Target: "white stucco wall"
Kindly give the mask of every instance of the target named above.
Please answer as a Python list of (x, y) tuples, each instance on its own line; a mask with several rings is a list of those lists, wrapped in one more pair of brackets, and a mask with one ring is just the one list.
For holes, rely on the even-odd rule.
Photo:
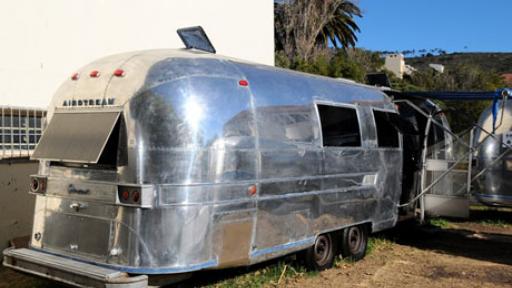
[(0, 2), (0, 105), (30, 106), (43, 108), (47, 106), (54, 92), (62, 81), (71, 75), (78, 68), (100, 57), (116, 53), (135, 50), (163, 48), (182, 48), (183, 44), (176, 33), (176, 29), (183, 27), (202, 25), (219, 54), (271, 65), (274, 63), (273, 0), (154, 0), (150, 1), (134, 0), (13, 0)]
[(384, 68), (392, 72), (397, 78), (402, 79), (405, 71), (405, 60), (403, 55), (401, 54), (389, 54), (391, 55), (386, 55)]

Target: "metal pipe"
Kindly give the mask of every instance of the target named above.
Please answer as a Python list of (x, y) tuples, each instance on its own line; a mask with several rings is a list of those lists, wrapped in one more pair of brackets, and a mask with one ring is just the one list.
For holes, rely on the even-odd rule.
[(451, 92), (447, 91), (441, 92), (404, 92), (400, 94), (411, 97), (417, 97), (433, 99), (442, 100), (470, 101), (479, 100), (492, 100), (497, 97), (511, 94), (511, 90), (507, 88), (499, 89), (495, 91), (485, 92)]
[[(466, 187), (467, 188), (466, 191), (467, 195), (470, 195), (471, 189), (471, 180), (472, 168), (473, 156), (473, 152), (471, 151), (469, 151), (468, 162), (468, 167)], [(471, 145), (472, 146), (474, 134), (474, 128), (475, 127), (471, 128), (469, 136), (469, 145)]]
[[(424, 136), (423, 146), (422, 157), (422, 161), (421, 182), (421, 188), (423, 192), (425, 190), (426, 180), (426, 163), (428, 144), (428, 136), (429, 134), (432, 121), (433, 120), (432, 115), (429, 115), (426, 125)], [(422, 223), (424, 222), (425, 214), (425, 202), (424, 195), (422, 195), (420, 199), (420, 222)]]

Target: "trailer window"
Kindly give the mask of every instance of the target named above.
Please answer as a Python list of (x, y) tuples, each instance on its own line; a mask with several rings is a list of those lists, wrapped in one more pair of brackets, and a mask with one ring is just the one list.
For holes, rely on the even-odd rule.
[(361, 137), (359, 124), (356, 111), (354, 108), (341, 107), (325, 105), (318, 105), (318, 109), (322, 128), (323, 142), (323, 146), (350, 147), (357, 147), (361, 146)]
[(262, 107), (257, 109), (257, 114), (259, 134), (260, 138), (265, 139), (271, 139), (281, 141), (296, 143), (309, 143), (314, 141), (314, 134), (311, 118), (312, 107), (298, 106), (271, 106), (269, 107)]
[(373, 110), (377, 133), (378, 147), (399, 147), (399, 136), (397, 128), (395, 127), (395, 123), (397, 123), (397, 113), (392, 113)]

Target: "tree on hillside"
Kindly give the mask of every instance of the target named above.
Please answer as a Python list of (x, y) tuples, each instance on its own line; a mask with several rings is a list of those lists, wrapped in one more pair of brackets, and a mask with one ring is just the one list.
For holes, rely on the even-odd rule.
[(349, 0), (284, 0), (275, 2), (275, 40), (276, 50), (284, 51), (285, 56), (291, 59), (297, 56), (306, 61), (313, 55), (316, 49), (321, 48), (325, 48), (331, 43), (336, 47), (350, 47), (355, 45), (357, 38), (355, 33), (359, 31), (359, 28), (355, 22), (354, 17), (361, 17), (362, 14), (358, 6)]
[(344, 49), (334, 49), (320, 49), (306, 61), (301, 59), (294, 58), (290, 60), (281, 53), (276, 52), (276, 66), (299, 71), (336, 78), (345, 78), (354, 80), (358, 82), (364, 83), (366, 79), (366, 74), (376, 72), (380, 70), (384, 63), (378, 52), (373, 52), (366, 50), (356, 48)]

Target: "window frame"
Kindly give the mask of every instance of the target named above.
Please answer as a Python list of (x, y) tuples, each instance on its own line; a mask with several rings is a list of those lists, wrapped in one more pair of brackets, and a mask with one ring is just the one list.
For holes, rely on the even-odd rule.
[[(323, 148), (349, 149), (359, 149), (364, 148), (364, 141), (361, 124), (361, 117), (360, 112), (358, 108), (359, 105), (355, 104), (345, 103), (334, 102), (324, 101), (314, 101), (315, 110), (318, 123), (320, 140), (320, 147)], [(323, 128), (319, 109), (319, 105), (328, 106), (339, 108), (344, 108), (353, 109), (356, 113), (358, 128), (360, 139), (360, 146), (324, 146)]]
[(398, 142), (398, 146), (396, 147), (390, 147), (380, 146), (379, 143), (378, 132), (377, 123), (375, 117), (375, 111), (387, 113), (396, 114), (397, 116), (401, 115), (398, 112), (391, 109), (372, 107), (372, 114), (373, 122), (375, 130), (376, 142), (376, 148), (379, 149), (391, 149), (395, 150), (398, 149), (402, 149), (402, 134), (401, 132), (397, 130)]

